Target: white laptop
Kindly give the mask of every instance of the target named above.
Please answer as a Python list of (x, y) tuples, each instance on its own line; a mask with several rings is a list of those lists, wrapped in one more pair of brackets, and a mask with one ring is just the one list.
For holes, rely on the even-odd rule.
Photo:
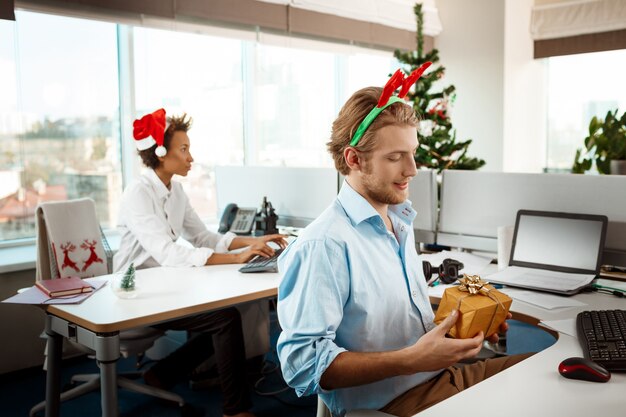
[(490, 282), (568, 295), (575, 294), (590, 283), (599, 274), (608, 220), (607, 216), (524, 210), (519, 210), (517, 214), (509, 266), (503, 270), (486, 278)]

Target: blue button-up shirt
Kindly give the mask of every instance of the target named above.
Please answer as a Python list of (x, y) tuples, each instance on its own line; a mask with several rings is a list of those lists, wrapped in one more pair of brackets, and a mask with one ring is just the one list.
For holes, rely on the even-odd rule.
[(336, 357), (344, 351), (365, 352), (378, 352), (396, 350), (410, 346), (434, 326), (434, 315), (429, 302), (425, 280), (415, 247), (412, 222), (416, 214), (409, 202), (389, 207), (388, 211), (395, 234), (386, 229), (383, 219), (365, 199), (345, 183), (333, 204), (322, 213), (279, 258), (279, 269), (283, 276), (279, 289), (278, 315), (282, 329), (277, 348), (285, 381), (300, 395), (319, 394), (334, 415), (341, 416), (352, 409), (379, 409), (407, 390), (430, 378), (439, 372), (427, 372), (395, 377), (364, 385), (327, 391), (320, 387), (320, 378)]

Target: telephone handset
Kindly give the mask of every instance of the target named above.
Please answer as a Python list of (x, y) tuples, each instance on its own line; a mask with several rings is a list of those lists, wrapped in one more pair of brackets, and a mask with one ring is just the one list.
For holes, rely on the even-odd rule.
[(227, 205), (221, 217), (218, 232), (221, 233), (231, 232), (242, 235), (249, 234), (253, 227), (256, 214), (256, 208), (240, 208), (235, 204), (232, 203)]

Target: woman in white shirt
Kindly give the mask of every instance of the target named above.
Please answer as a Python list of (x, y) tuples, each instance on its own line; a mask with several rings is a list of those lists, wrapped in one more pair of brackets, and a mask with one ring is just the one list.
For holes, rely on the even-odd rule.
[[(192, 122), (185, 116), (165, 118), (165, 110), (160, 109), (134, 122), (135, 143), (144, 164), (149, 171), (125, 189), (120, 208), (119, 227), (122, 233), (120, 247), (114, 258), (114, 271), (124, 270), (132, 261), (137, 269), (158, 266), (182, 267), (237, 263), (245, 263), (257, 255), (268, 257), (275, 252), (267, 243), (274, 242), (282, 248), (287, 244), (282, 235), (268, 235), (260, 237), (239, 237), (230, 232), (223, 235), (209, 231), (191, 206), (181, 184), (171, 180), (174, 175), (186, 176), (194, 162), (190, 152), (190, 142), (187, 134)], [(149, 369), (144, 375), (145, 383), (167, 388), (186, 376), (214, 352), (224, 399), (223, 416), (249, 417), (254, 415), (247, 411), (251, 406), (246, 384), (245, 353), (239, 312), (233, 307), (164, 323), (156, 327), (164, 329), (185, 330), (201, 333), (176, 351)], [(176, 242), (179, 236), (190, 242), (193, 247), (182, 246)], [(228, 253), (229, 250), (248, 247), (239, 253)]]

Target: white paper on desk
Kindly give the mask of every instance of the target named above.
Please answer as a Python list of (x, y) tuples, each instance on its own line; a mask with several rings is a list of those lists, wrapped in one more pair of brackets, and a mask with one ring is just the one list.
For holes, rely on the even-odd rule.
[(572, 298), (533, 291), (521, 290), (509, 288), (499, 290), (515, 300), (521, 301), (546, 309), (550, 310), (558, 308), (586, 306), (586, 304)]
[(93, 287), (93, 292), (82, 293), (67, 297), (60, 297), (52, 298), (48, 296), (36, 287), (34, 286), (5, 300), (1, 301), (4, 303), (29, 304), (44, 304), (48, 305), (57, 304), (77, 304), (89, 297), (107, 283), (108, 280), (88, 279), (89, 284)]
[(428, 261), (433, 267), (437, 267), (442, 264), (444, 259), (449, 258), (462, 262), (465, 267), (459, 272), (472, 275), (480, 274), (491, 262), (491, 258), (480, 256), (465, 252), (442, 251), (437, 253), (429, 254), (420, 254), (419, 257), (421, 261)]
[(540, 323), (547, 327), (559, 332), (575, 337), (577, 337), (576, 320), (574, 319), (565, 319), (561, 320), (551, 320), (541, 321)]

